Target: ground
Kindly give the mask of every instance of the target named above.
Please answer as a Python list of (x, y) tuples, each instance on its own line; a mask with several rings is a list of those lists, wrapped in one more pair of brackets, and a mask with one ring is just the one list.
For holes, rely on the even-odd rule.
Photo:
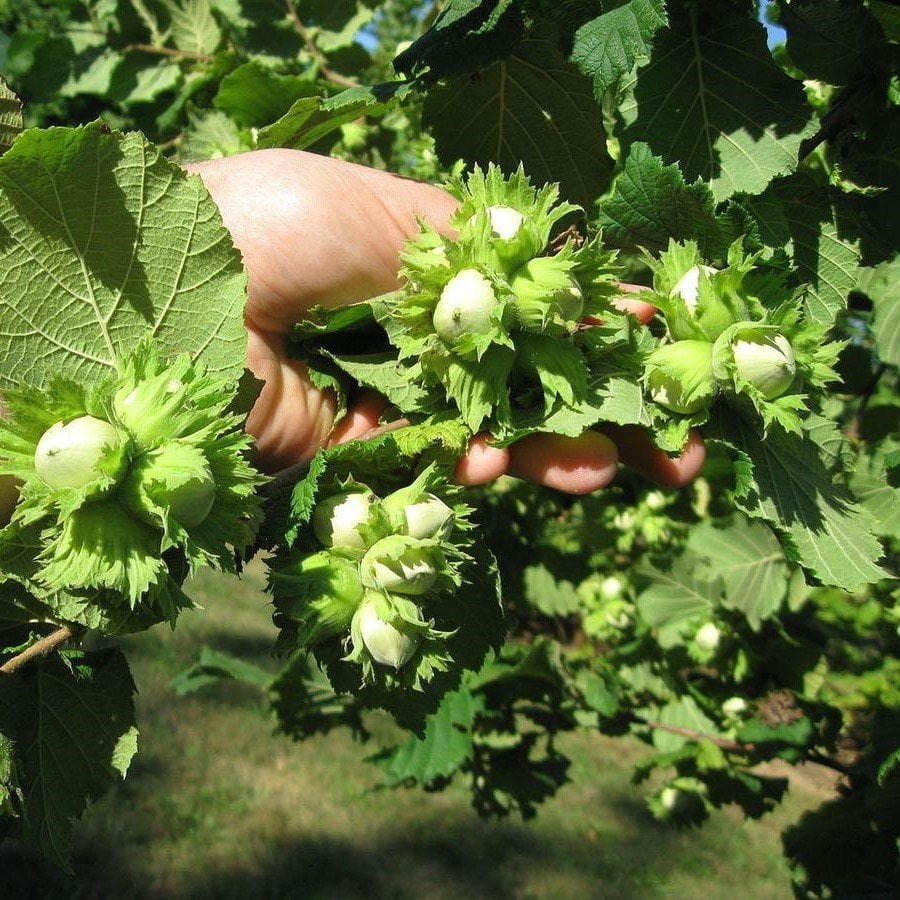
[[(631, 762), (645, 751), (639, 743), (584, 734), (569, 736), (562, 746), (572, 757), (571, 782), (531, 820), (480, 821), (462, 784), (443, 792), (378, 790), (379, 771), (362, 760), (377, 747), (357, 745), (343, 732), (297, 744), (273, 732), (274, 724), (252, 690), (231, 683), (179, 700), (168, 685), (172, 677), (195, 659), (201, 643), (271, 667), (272, 628), (260, 571), (253, 567), (241, 584), (211, 575), (199, 577), (194, 594), (207, 608), (186, 615), (174, 634), (164, 625), (123, 642), (135, 673), (142, 748), (125, 783), (88, 810), (75, 832), (74, 877), (54, 870), (18, 845), (9, 843), (0, 850), (0, 894), (7, 900), (18, 898), (271, 898), (430, 898), (554, 898), (789, 898), (788, 872), (780, 851), (780, 830), (806, 808), (819, 804), (829, 785), (811, 777), (795, 779), (785, 806), (761, 821), (745, 823), (733, 809), (719, 813), (701, 830), (678, 832), (656, 823), (645, 810), (640, 791), (630, 784)], [(375, 738), (389, 739), (391, 727), (385, 722)]]

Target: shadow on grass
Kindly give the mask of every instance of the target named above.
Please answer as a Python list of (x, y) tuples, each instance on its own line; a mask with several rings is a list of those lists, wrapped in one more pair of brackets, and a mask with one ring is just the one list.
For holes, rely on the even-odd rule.
[[(343, 900), (389, 897), (491, 898), (497, 900), (546, 895), (537, 885), (554, 885), (552, 896), (578, 898), (608, 897), (635, 898), (648, 896), (642, 873), (627, 871), (622, 862), (640, 858), (646, 850), (640, 837), (633, 841), (541, 835), (521, 824), (480, 822), (458, 816), (439, 820), (429, 814), (418, 825), (412, 820), (400, 831), (384, 831), (354, 842), (305, 834), (286, 836), (269, 842), (253, 864), (205, 865), (202, 859), (190, 872), (171, 877), (162, 872), (147, 873), (140, 863), (140, 846), (125, 848), (111, 831), (104, 836), (109, 843), (81, 847), (74, 860), (75, 877), (57, 871), (17, 844), (7, 844), (0, 852), (4, 900), (98, 900), (110, 897), (213, 900), (268, 898), (339, 898)], [(653, 883), (665, 880), (665, 871), (678, 854), (664, 852), (667, 843), (678, 836), (652, 826)], [(644, 826), (649, 824), (637, 805), (634, 812)]]

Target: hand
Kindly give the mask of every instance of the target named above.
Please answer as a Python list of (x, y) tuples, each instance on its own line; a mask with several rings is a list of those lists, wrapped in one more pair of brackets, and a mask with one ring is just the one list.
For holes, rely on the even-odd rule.
[[(385, 402), (376, 397), (366, 397), (335, 427), (335, 402), (332, 394), (313, 387), (301, 362), (287, 358), (286, 342), (290, 329), (312, 306), (337, 307), (364, 300), (397, 287), (398, 254), (404, 242), (418, 231), (417, 217), (446, 232), (456, 201), (441, 189), (365, 167), (299, 151), (263, 149), (187, 167), (200, 175), (217, 205), (249, 272), (249, 299), (245, 315), (248, 332), (248, 368), (266, 383), (248, 419), (248, 430), (255, 436), (262, 466), (273, 471), (307, 459), (323, 446), (359, 437), (376, 428)], [(587, 493), (610, 483), (620, 460), (663, 485), (678, 486), (695, 478), (706, 456), (699, 434), (693, 434), (681, 457), (671, 459), (653, 446), (643, 429), (611, 426), (573, 438), (543, 434), (530, 436), (505, 450), (490, 446), (484, 436), (475, 437), (455, 473), (462, 484), (481, 484), (508, 472), (570, 493)], [(646, 322), (653, 314), (653, 308), (637, 300), (623, 301), (623, 306)]]

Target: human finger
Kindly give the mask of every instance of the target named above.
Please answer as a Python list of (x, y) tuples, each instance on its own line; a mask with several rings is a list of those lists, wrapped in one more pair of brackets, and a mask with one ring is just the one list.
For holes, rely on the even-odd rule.
[[(641, 324), (647, 325), (656, 313), (655, 307), (648, 303), (634, 298), (630, 298), (620, 297), (613, 301), (613, 305), (621, 311), (630, 313), (636, 317)], [(619, 286), (622, 291), (629, 293), (638, 293), (647, 289), (643, 286), (629, 283), (621, 283)]]
[(365, 394), (349, 408), (346, 414), (332, 431), (328, 440), (328, 445), (332, 446), (363, 438), (379, 427), (381, 416), (387, 404), (386, 398), (372, 392)]
[(587, 494), (606, 486), (614, 479), (617, 470), (618, 454), (616, 446), (607, 436), (595, 431), (588, 431), (576, 438), (550, 434), (534, 434), (517, 442), (510, 447), (509, 473), (548, 487), (573, 494)]
[(495, 480), (508, 471), (510, 462), (510, 452), (508, 448), (502, 448), (492, 445), (489, 441), (489, 435), (480, 434), (473, 437), (470, 441), (467, 453), (457, 462), (455, 473), (455, 481), (459, 484), (466, 486), (482, 485)]
[(642, 475), (665, 487), (681, 487), (691, 482), (699, 475), (706, 458), (705, 446), (699, 430), (692, 428), (687, 442), (680, 455), (672, 457), (655, 446), (648, 431), (638, 426), (603, 425), (601, 430), (617, 445), (622, 463)]

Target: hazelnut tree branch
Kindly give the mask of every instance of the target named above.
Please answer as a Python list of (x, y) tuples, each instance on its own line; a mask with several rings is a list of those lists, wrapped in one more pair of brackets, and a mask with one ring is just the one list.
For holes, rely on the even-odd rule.
[(75, 636), (75, 631), (67, 626), (63, 626), (45, 637), (37, 641), (15, 656), (10, 659), (0, 666), (0, 673), (7, 675), (12, 674), (30, 662), (47, 654), (59, 648)]

